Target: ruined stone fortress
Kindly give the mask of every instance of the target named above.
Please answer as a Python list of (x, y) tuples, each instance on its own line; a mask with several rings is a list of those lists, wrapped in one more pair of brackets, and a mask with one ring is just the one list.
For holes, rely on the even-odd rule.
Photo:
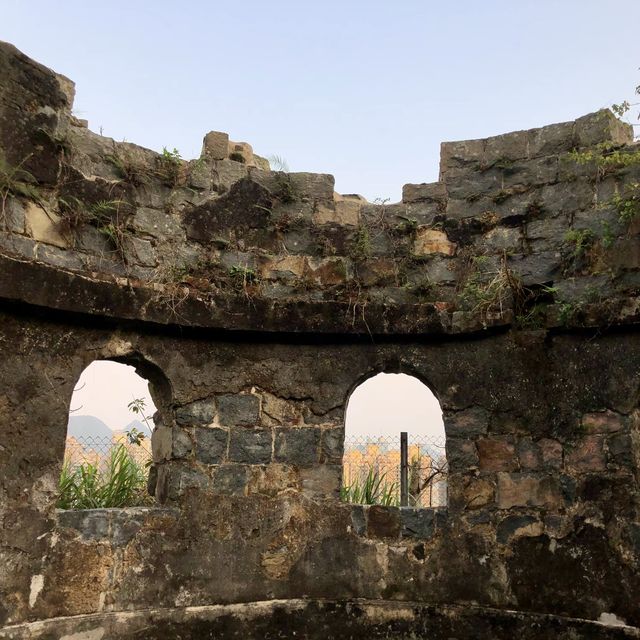
[[(570, 122), (478, 140), (442, 144), (439, 182), (405, 185), (401, 203), (372, 204), (357, 196), (335, 194), (332, 175), (275, 171), (246, 144), (231, 143), (223, 133), (207, 133), (201, 158), (190, 161), (99, 136), (71, 114), (74, 84), (4, 43), (0, 47), (0, 639), (66, 640), (239, 638), (598, 639), (640, 638), (640, 145), (634, 144), (631, 129), (605, 110)], [(339, 501), (345, 408), (352, 388), (378, 372), (407, 372), (427, 384), (443, 406), (450, 473), (448, 506), (432, 509), (353, 505)], [(71, 395), (82, 369), (99, 358), (131, 364), (149, 381), (157, 412), (149, 486), (155, 507), (63, 511), (55, 509)]]

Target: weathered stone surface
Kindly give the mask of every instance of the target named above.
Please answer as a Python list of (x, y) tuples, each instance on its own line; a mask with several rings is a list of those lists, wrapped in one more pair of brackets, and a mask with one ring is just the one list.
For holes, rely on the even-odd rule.
[(402, 202), (406, 203), (427, 202), (443, 202), (446, 198), (446, 191), (442, 182), (435, 183), (405, 184), (402, 191)]
[(456, 245), (450, 241), (444, 232), (432, 229), (424, 228), (418, 228), (414, 247), (414, 251), (416, 255), (427, 255), (437, 253), (448, 255), (453, 255), (456, 249)]
[[(195, 451), (196, 459), (201, 462), (207, 464), (221, 464), (226, 458), (229, 439), (229, 432), (225, 429), (201, 427), (195, 428)], [(182, 446), (183, 450), (187, 448), (185, 442)], [(235, 460), (241, 462), (244, 460)]]
[(235, 462), (250, 464), (263, 464), (271, 461), (273, 444), (273, 435), (271, 430), (243, 428), (235, 428), (230, 430), (229, 451), (229, 460)]
[(204, 136), (202, 152), (201, 156), (213, 160), (223, 160), (227, 158), (229, 154), (229, 138), (228, 134), (223, 132), (211, 131)]
[(499, 509), (508, 509), (514, 507), (521, 507), (532, 506), (536, 507), (557, 508), (563, 503), (563, 499), (558, 481), (551, 476), (522, 473), (511, 473), (499, 472), (497, 476), (497, 501)]
[(381, 505), (373, 505), (368, 509), (367, 520), (367, 532), (370, 537), (379, 538), (398, 538), (400, 534), (402, 525), (402, 519), (401, 512), (396, 508), (380, 506)]
[(196, 401), (176, 409), (176, 419), (177, 423), (186, 425), (193, 424), (212, 424), (216, 411), (216, 407), (214, 399), (210, 398)]
[(344, 448), (344, 430), (342, 427), (322, 429), (320, 455), (320, 462), (324, 464), (341, 464)]
[(567, 466), (579, 473), (586, 473), (596, 471), (603, 471), (606, 467), (606, 457), (604, 449), (604, 438), (599, 435), (591, 435), (580, 439), (572, 446), (566, 454), (565, 459)]
[(260, 399), (257, 395), (249, 394), (240, 394), (236, 395), (222, 395), (217, 397), (218, 417), (220, 424), (227, 426), (255, 426), (259, 423), (260, 417)]
[(487, 411), (479, 407), (472, 408), (446, 414), (445, 420), (447, 435), (458, 438), (469, 438), (486, 434), (488, 427), (489, 419)]
[(531, 516), (516, 516), (509, 516), (501, 521), (498, 526), (497, 533), (497, 539), (499, 543), (504, 544), (508, 543), (512, 538), (527, 537), (536, 537), (542, 535), (544, 528), (544, 523)]
[(469, 479), (465, 482), (463, 492), (464, 508), (468, 510), (474, 510), (482, 508), (493, 503), (495, 496), (495, 488), (493, 483), (486, 478), (478, 477), (474, 477)]
[(606, 411), (589, 413), (582, 416), (581, 425), (586, 432), (595, 434), (610, 433), (618, 432), (627, 428), (628, 422), (627, 417), (612, 411)]
[(52, 212), (46, 211), (40, 206), (34, 203), (30, 202), (25, 205), (25, 218), (27, 233), (34, 239), (40, 242), (62, 248), (67, 248), (69, 244), (61, 232), (61, 220), (59, 216)]
[(484, 471), (514, 471), (518, 466), (513, 443), (505, 439), (489, 438), (479, 438), (476, 443), (478, 451), (479, 463), (480, 469)]
[(319, 459), (319, 449), (321, 434), (320, 428), (308, 427), (303, 427), (299, 428), (275, 428), (274, 455), (275, 461), (289, 464), (297, 466), (310, 466), (317, 463)]
[(447, 439), (447, 457), (451, 470), (460, 471), (472, 469), (477, 467), (479, 463), (477, 449), (474, 443), (463, 439), (451, 437)]
[(435, 529), (435, 512), (432, 510), (409, 508), (400, 508), (401, 532), (402, 536), (421, 539), (429, 539), (434, 535)]
[(231, 496), (242, 496), (246, 495), (250, 472), (247, 466), (236, 464), (227, 464), (216, 467), (212, 482), (212, 487), (214, 492), (219, 494)]

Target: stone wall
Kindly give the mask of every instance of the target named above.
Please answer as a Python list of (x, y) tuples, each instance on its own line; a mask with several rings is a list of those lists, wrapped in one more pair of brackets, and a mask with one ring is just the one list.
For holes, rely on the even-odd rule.
[[(501, 609), (558, 616), (569, 635), (569, 617), (640, 624), (639, 582), (640, 340), (637, 333), (640, 250), (636, 192), (640, 155), (628, 128), (606, 111), (533, 131), (443, 145), (439, 183), (404, 186), (402, 203), (378, 204), (334, 193), (331, 175), (272, 172), (247, 144), (229, 143), (226, 134), (207, 133), (201, 159), (189, 161), (100, 137), (71, 115), (72, 84), (4, 44), (0, 49), (0, 146), (3, 168), (0, 250), (0, 468), (0, 622), (6, 625), (71, 616), (156, 608), (163, 610), (275, 599), (411, 601), (434, 605), (478, 605), (500, 637)], [(443, 406), (450, 472), (448, 508), (427, 510), (353, 506), (339, 502), (345, 405), (355, 385), (379, 371), (411, 373), (427, 384)], [(159, 506), (149, 509), (55, 512), (70, 396), (82, 370), (96, 358), (132, 363), (149, 382), (157, 408), (150, 486)], [(27, 637), (36, 627), (25, 625), (5, 637)], [(588, 627), (584, 637), (605, 637), (603, 627)], [(437, 633), (462, 633), (440, 621)]]

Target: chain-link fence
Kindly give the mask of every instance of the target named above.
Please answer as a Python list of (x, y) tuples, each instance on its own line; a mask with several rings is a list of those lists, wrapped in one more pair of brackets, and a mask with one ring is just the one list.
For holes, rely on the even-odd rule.
[(79, 437), (67, 436), (65, 450), (65, 463), (73, 467), (77, 467), (84, 463), (89, 463), (103, 468), (116, 447), (121, 445), (125, 447), (129, 455), (141, 466), (146, 469), (152, 458), (150, 438), (145, 437), (133, 443), (125, 432), (114, 432), (111, 437), (99, 436), (85, 436)]
[[(369, 436), (347, 436), (345, 440), (343, 463), (343, 480), (342, 497), (344, 501), (399, 505), (401, 497), (401, 437), (399, 432), (398, 435), (373, 438)], [(445, 438), (429, 436), (409, 434), (407, 455), (408, 505), (416, 507), (430, 507), (445, 506), (447, 502), (447, 479), (448, 467), (445, 452)]]

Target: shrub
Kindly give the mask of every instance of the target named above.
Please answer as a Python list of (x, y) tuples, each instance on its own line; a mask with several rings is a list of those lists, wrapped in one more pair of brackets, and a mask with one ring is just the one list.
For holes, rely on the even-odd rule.
[(98, 463), (84, 462), (77, 467), (68, 462), (64, 464), (59, 483), (60, 494), (57, 507), (63, 509), (80, 509), (122, 507), (149, 504), (151, 499), (146, 493), (146, 469), (132, 457), (124, 444), (120, 444), (112, 448), (103, 470)]

